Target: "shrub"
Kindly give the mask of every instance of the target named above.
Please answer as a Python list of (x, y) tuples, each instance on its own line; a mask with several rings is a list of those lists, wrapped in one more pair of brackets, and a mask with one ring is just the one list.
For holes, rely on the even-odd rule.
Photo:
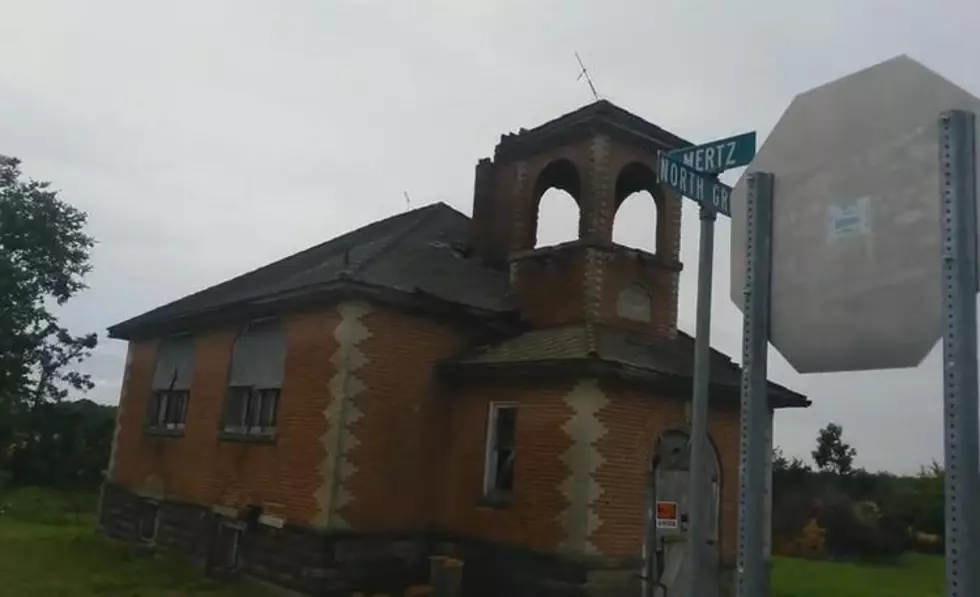
[(774, 497), (772, 517), (772, 531), (775, 542), (776, 552), (788, 555), (794, 554), (798, 548), (798, 543), (802, 530), (810, 520), (817, 517), (817, 512), (813, 502), (812, 495), (804, 489), (797, 489), (793, 490), (786, 488), (781, 492), (778, 500)]
[(811, 557), (818, 557), (825, 555), (826, 534), (826, 530), (820, 526), (816, 519), (812, 518), (803, 529), (800, 537), (798, 541), (800, 555)]
[(883, 520), (877, 513), (877, 508), (870, 504), (842, 501), (829, 506), (825, 509), (822, 521), (826, 530), (826, 550), (836, 556), (854, 557), (872, 560), (893, 558), (902, 554), (908, 543), (907, 534), (899, 529), (887, 519)]

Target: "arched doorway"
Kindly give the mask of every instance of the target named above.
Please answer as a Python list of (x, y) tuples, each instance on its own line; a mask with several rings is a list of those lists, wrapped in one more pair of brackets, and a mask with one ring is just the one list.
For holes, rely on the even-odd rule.
[[(643, 554), (645, 566), (644, 575), (646, 588), (644, 597), (661, 597), (684, 595), (691, 572), (688, 556), (690, 497), (690, 438), (687, 432), (679, 429), (671, 429), (662, 433), (656, 444), (649, 474), (647, 520)], [(705, 477), (710, 485), (708, 556), (707, 569), (697, 571), (717, 579), (719, 574), (719, 540), (721, 472), (717, 453), (712, 443)], [(705, 597), (717, 597), (719, 582), (706, 582), (709, 592)]]

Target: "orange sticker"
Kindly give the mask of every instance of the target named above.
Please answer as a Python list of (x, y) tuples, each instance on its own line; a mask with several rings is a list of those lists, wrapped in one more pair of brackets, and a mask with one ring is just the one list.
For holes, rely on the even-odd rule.
[(678, 524), (678, 504), (675, 502), (657, 501), (656, 506), (657, 528), (677, 528)]

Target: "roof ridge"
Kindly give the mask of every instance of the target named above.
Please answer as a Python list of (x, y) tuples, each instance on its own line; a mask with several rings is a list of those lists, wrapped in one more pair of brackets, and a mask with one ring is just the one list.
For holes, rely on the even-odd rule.
[(342, 241), (350, 239), (356, 235), (362, 234), (398, 219), (407, 217), (411, 215), (419, 215), (426, 211), (432, 211), (439, 206), (450, 207), (442, 202), (437, 202), (399, 213), (374, 221), (322, 242), (245, 273), (226, 281), (228, 282), (279, 264), (283, 262), (315, 251), (333, 243), (342, 244)]
[(341, 249), (359, 236), (369, 235), (372, 230), (376, 230), (400, 218), (406, 218), (413, 215), (424, 220), (425, 212), (435, 212), (441, 209), (448, 209), (465, 216), (444, 202), (440, 201), (425, 205), (372, 222), (338, 236), (252, 269), (220, 282), (206, 287), (159, 306), (145, 313), (130, 318), (112, 327), (122, 326), (136, 319), (141, 318), (170, 309), (187, 301), (206, 296), (210, 293), (217, 292), (228, 288), (248, 278), (273, 270), (277, 267), (289, 262), (297, 261), (304, 256), (308, 256), (330, 244), (335, 244)]
[(385, 243), (372, 253), (365, 256), (358, 261), (354, 262), (339, 275), (349, 277), (362, 271), (369, 265), (388, 252), (391, 248), (424, 223), (428, 223), (438, 212), (435, 208), (428, 209), (426, 213), (420, 213), (425, 209), (434, 206), (442, 206), (453, 209), (443, 202), (437, 202), (418, 209), (413, 211), (419, 212), (419, 217), (399, 232), (395, 234)]
[(518, 131), (501, 135), (501, 144), (523, 137), (545, 135), (593, 120), (600, 120), (633, 134), (654, 142), (659, 145), (669, 144), (684, 147), (693, 145), (691, 142), (663, 128), (607, 99), (598, 99), (545, 122), (530, 128), (521, 127)]

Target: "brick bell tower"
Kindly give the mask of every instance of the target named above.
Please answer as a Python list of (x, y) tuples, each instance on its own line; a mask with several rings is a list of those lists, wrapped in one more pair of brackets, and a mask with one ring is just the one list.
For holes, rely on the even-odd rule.
[[(471, 584), (496, 588), (495, 594), (575, 595), (602, 596), (639, 594), (640, 577), (662, 581), (672, 595), (680, 592), (691, 572), (686, 554), (689, 475), (684, 451), (689, 433), (689, 408), (693, 379), (694, 339), (677, 328), (682, 198), (657, 184), (657, 153), (688, 147), (690, 143), (606, 101), (599, 101), (532, 129), (502, 136), (491, 158), (477, 163), (469, 246), (472, 255), (509, 274), (509, 294), (523, 321), (478, 346), (470, 346), (443, 364), (448, 391), (465, 431), (447, 451), (447, 470), (472, 471), (481, 454), (497, 454), (501, 435), (508, 469), (489, 458), (483, 465), (484, 475), (462, 475), (447, 491), (448, 525), (495, 544), (495, 556), (464, 555)], [(713, 448), (707, 472), (713, 498), (710, 561), (696, 573), (718, 580), (706, 596), (724, 594), (736, 561), (740, 371), (724, 354), (712, 352), (709, 431)], [(637, 191), (647, 191), (657, 210), (653, 252), (616, 245), (612, 239), (614, 217), (624, 200)], [(564, 190), (580, 208), (577, 239), (535, 249), (540, 200), (549, 188)], [(676, 504), (673, 531), (650, 531), (651, 499)], [(782, 405), (803, 405), (806, 400), (781, 390)], [(508, 576), (497, 562), (513, 557), (519, 572)], [(506, 554), (514, 546), (535, 551), (534, 558)], [(494, 486), (498, 468), (507, 472), (505, 486)]]
[[(673, 338), (677, 332), (677, 288), (682, 265), (679, 261), (681, 198), (656, 183), (657, 152), (688, 146), (686, 141), (614, 105), (604, 99), (532, 129), (502, 136), (492, 159), (481, 159), (476, 169), (471, 246), (487, 263), (509, 268), (511, 291), (522, 313), (534, 328), (582, 326), (590, 352), (596, 352), (596, 326), (624, 328), (659, 338)], [(612, 240), (613, 219), (620, 205), (631, 193), (647, 190), (657, 205), (655, 254), (614, 244)], [(550, 188), (562, 189), (577, 201), (580, 215), (577, 240), (535, 249), (540, 197)]]

